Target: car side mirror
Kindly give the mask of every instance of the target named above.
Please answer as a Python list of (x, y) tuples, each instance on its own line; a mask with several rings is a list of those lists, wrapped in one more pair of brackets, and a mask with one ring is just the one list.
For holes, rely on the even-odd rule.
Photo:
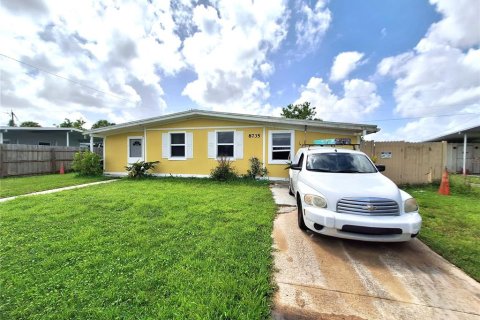
[(300, 166), (291, 166), (290, 169), (298, 171), (301, 171), (302, 167)]
[(380, 172), (384, 172), (386, 168), (385, 165), (376, 165), (377, 170)]

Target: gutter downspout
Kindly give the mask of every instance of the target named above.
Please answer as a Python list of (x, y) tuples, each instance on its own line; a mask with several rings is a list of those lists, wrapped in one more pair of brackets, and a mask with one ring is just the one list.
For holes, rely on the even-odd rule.
[(359, 147), (359, 151), (361, 151), (365, 152), (365, 137), (367, 134), (367, 130), (363, 128), (362, 133), (358, 140)]
[(93, 152), (94, 151), (93, 142), (93, 135), (90, 135), (90, 152)]
[(466, 173), (466, 161), (467, 145), (467, 134), (465, 131), (464, 135), (464, 139), (463, 154), (463, 174), (465, 177)]
[(69, 147), (69, 131), (67, 131), (66, 134), (66, 146)]
[(106, 167), (106, 156), (105, 158), (106, 152), (106, 137), (108, 136), (104, 136), (103, 139), (102, 158), (103, 156), (103, 171), (105, 171)]
[(144, 160), (145, 162), (148, 161), (147, 158), (147, 131), (145, 126), (144, 128), (144, 144), (143, 142), (144, 148)]
[(304, 130), (304, 143), (302, 144), (306, 145), (306, 141), (307, 131), (307, 126), (305, 123)]
[(263, 132), (262, 155), (263, 168), (265, 169), (266, 167), (266, 136), (266, 132), (265, 123), (263, 126)]

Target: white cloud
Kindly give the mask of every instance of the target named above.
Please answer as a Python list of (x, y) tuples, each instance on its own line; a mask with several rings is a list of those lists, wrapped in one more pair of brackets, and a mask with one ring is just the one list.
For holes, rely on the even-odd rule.
[[(414, 49), (396, 56), (384, 58), (377, 67), (378, 75), (392, 77), (395, 81), (394, 95), (396, 103), (395, 114), (405, 117), (427, 117), (432, 115), (474, 113), (480, 113), (480, 48), (480, 28), (474, 28), (479, 23), (470, 1), (456, 1), (436, 0), (432, 1), (443, 16), (441, 20), (431, 25), (425, 37), (421, 39)], [(420, 140), (425, 139), (448, 132), (451, 128), (461, 129), (462, 123), (470, 116), (452, 116), (436, 118), (426, 118), (413, 121), (395, 131), (395, 139)], [(480, 116), (470, 115), (475, 119), (480, 119)]]
[(363, 58), (364, 54), (356, 51), (350, 51), (348, 52), (343, 52), (337, 55), (334, 60), (331, 70), (330, 75), (330, 81), (334, 82), (342, 80), (348, 77), (348, 75), (358, 67), (361, 63), (361, 59)]
[[(174, 30), (176, 26), (168, 1), (135, 3), (102, 1), (86, 1), (68, 2), (56, 0), (35, 3), (4, 0), (0, 9), (0, 40), (3, 54), (84, 84), (80, 86), (4, 57), (0, 61), (2, 72), (2, 107), (15, 109), (21, 121), (34, 120), (45, 126), (60, 122), (66, 117), (80, 116), (92, 122), (100, 118), (108, 118), (112, 121), (119, 122), (140, 118), (152, 112), (159, 115), (165, 108), (160, 74), (172, 75), (186, 67), (179, 51), (181, 40)], [(85, 86), (108, 92), (104, 95)]]
[(268, 82), (262, 81), (257, 77), (270, 75), (274, 67), (267, 60), (268, 54), (277, 49), (286, 35), (285, 19), (286, 5), (283, 1), (260, 1), (250, 2), (225, 0), (217, 2), (216, 7), (200, 5), (194, 8), (192, 20), (195, 24), (198, 30), (190, 36), (185, 39), (182, 52), (186, 62), (197, 75), (197, 79), (187, 84), (183, 93), (203, 108), (240, 112), (259, 113), (271, 108), (264, 104), (270, 94)]
[(332, 18), (331, 12), (326, 6), (326, 1), (322, 0), (318, 0), (313, 8), (305, 3), (300, 3), (300, 9), (298, 13), (300, 16), (295, 25), (295, 29), (297, 38), (296, 42), (300, 49), (309, 51), (315, 49), (319, 44), (330, 25)]
[(480, 5), (477, 1), (463, 0), (450, 1), (448, 0), (430, 0), (430, 2), (436, 6), (437, 11), (441, 13), (443, 17), (440, 21), (431, 25), (426, 36), (422, 41), (427, 41), (438, 44), (446, 44), (460, 48), (468, 48), (480, 44), (480, 25), (479, 21)]
[(264, 62), (266, 63), (264, 63), (260, 65), (260, 69), (264, 77), (267, 77), (273, 74), (275, 70), (274, 65), (270, 63)]
[(321, 78), (312, 77), (309, 81), (307, 85), (301, 88), (300, 96), (295, 103), (302, 103), (306, 101), (310, 102), (313, 107), (316, 107), (317, 116), (323, 120), (352, 122), (360, 120), (364, 115), (369, 114), (379, 107), (382, 101), (380, 96), (376, 92), (376, 85), (371, 82), (359, 79), (355, 79), (344, 81), (343, 86), (344, 91), (343, 96), (337, 96), (331, 90), (328, 84), (324, 82)]

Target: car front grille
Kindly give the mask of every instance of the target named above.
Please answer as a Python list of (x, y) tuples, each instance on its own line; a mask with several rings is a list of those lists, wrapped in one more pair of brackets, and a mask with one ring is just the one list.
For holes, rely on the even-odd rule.
[(337, 212), (342, 213), (373, 216), (395, 215), (399, 215), (399, 208), (398, 203), (390, 199), (381, 198), (363, 197), (358, 197), (356, 198), (343, 198), (338, 201), (337, 206)]

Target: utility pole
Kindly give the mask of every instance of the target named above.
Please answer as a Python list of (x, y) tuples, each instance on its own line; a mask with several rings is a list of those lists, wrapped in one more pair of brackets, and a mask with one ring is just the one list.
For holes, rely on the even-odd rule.
[(18, 117), (14, 114), (12, 108), (10, 112), (6, 112), (6, 114), (8, 114), (10, 118), (9, 123), (8, 121), (8, 126), (13, 127), (15, 127), (16, 126), (14, 118), (18, 121)]

